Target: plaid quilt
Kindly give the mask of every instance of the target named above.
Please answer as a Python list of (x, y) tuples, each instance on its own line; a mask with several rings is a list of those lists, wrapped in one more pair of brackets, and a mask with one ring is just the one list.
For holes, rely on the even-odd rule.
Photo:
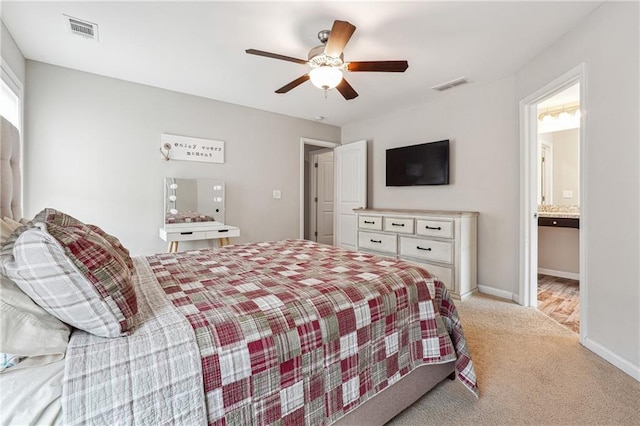
[(420, 365), (455, 361), (459, 380), (477, 395), (475, 374), (456, 309), (442, 284), (413, 264), (299, 240), (229, 246), (216, 250), (205, 250), (134, 258), (135, 270), (132, 280), (138, 295), (138, 313), (132, 334), (108, 340), (79, 330), (73, 331), (67, 352), (62, 402), (64, 424), (182, 424), (195, 425), (330, 424)]
[(175, 307), (190, 324), (198, 343), (208, 421), (212, 425), (239, 424), (326, 424), (336, 420), (360, 404), (397, 381), (418, 365), (455, 361), (458, 378), (477, 396), (476, 378), (457, 313), (442, 283), (411, 263), (355, 252), (302, 240), (287, 240), (225, 247), (221, 249), (155, 255), (146, 258), (159, 284)]
[(132, 279), (138, 298), (138, 313), (135, 318), (134, 331), (129, 335), (118, 338), (104, 338), (76, 329), (72, 333), (66, 355), (62, 397), (62, 425), (162, 425), (166, 424), (189, 425), (202, 425), (207, 423), (205, 402), (203, 397), (199, 350), (189, 323), (175, 309), (159, 286), (145, 258), (133, 258), (136, 272)]

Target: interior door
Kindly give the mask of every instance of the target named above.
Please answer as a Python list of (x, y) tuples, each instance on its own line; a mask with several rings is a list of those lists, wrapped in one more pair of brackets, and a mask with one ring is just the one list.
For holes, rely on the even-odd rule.
[(329, 151), (321, 154), (315, 155), (316, 185), (315, 207), (316, 221), (316, 241), (322, 243), (332, 245), (334, 238), (334, 222), (333, 218), (334, 212), (334, 168), (333, 151)]
[(335, 184), (336, 200), (334, 221), (335, 219), (334, 232), (335, 230), (334, 245), (355, 250), (356, 248), (357, 229), (356, 216), (352, 209), (366, 207), (367, 197), (367, 144), (366, 140), (359, 141), (339, 146), (334, 149)]

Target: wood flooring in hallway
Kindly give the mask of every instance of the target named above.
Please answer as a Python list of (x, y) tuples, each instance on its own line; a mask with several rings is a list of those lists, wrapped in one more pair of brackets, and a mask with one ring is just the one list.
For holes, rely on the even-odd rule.
[(579, 305), (579, 281), (575, 280), (538, 274), (538, 309), (574, 332), (579, 333), (580, 306)]

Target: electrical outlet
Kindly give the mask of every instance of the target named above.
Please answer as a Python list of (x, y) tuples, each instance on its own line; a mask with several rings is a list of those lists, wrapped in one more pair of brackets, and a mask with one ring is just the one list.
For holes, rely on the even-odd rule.
[(281, 192), (281, 190), (273, 190), (273, 199), (281, 199), (282, 195)]
[(573, 197), (573, 191), (571, 190), (563, 190), (562, 193), (562, 197), (566, 199), (574, 198)]

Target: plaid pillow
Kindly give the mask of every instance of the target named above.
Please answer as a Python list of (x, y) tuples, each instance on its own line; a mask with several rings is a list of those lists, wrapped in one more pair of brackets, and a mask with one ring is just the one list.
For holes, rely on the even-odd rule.
[(131, 280), (131, 272), (120, 257), (106, 240), (87, 226), (82, 224), (59, 225), (34, 222), (16, 231), (3, 247), (0, 256), (2, 273), (12, 280), (39, 305), (64, 322), (93, 334), (104, 337), (117, 337), (126, 334), (133, 324), (133, 318), (137, 312), (137, 301)]
[[(36, 223), (40, 222), (62, 226), (77, 225), (85, 225), (84, 223), (73, 217), (61, 211), (51, 208), (45, 208), (35, 216), (32, 222)], [(133, 262), (130, 256), (130, 252), (120, 243), (119, 239), (103, 231), (102, 229), (95, 225), (88, 224), (87, 226), (92, 230), (104, 238), (110, 244), (125, 263), (131, 272), (133, 273), (134, 269)]]
[(115, 251), (121, 258), (133, 274), (134, 268), (133, 262), (131, 258), (129, 250), (124, 247), (120, 242), (118, 238), (106, 233), (102, 229), (95, 225), (88, 224), (87, 227), (105, 239), (112, 247)]
[(48, 223), (54, 224), (59, 226), (76, 225), (84, 225), (84, 223), (73, 217), (67, 214), (52, 208), (45, 208), (35, 216), (31, 222), (35, 223), (40, 222), (50, 224)]

